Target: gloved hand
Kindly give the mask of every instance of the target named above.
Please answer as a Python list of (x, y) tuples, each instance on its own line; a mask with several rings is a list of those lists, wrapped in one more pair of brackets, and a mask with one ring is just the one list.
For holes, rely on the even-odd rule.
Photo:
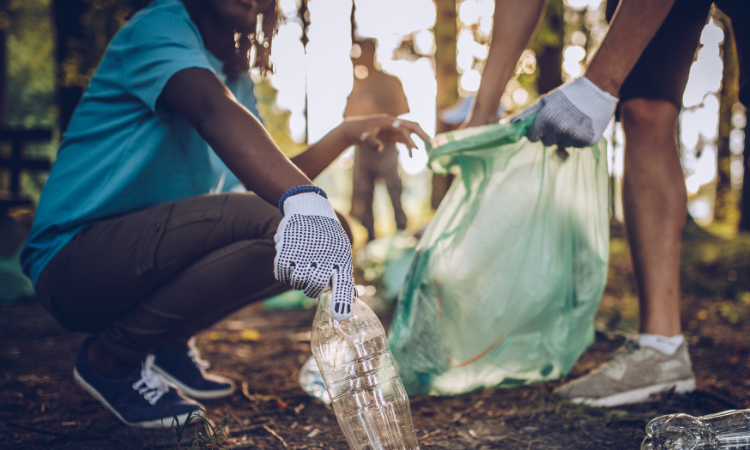
[(332, 312), (335, 319), (344, 320), (351, 316), (353, 296), (357, 296), (353, 281), (351, 245), (327, 198), (315, 192), (303, 192), (283, 199), (280, 208), (284, 216), (275, 235), (276, 251), (274, 275), (278, 281), (291, 285), (292, 289), (303, 290), (307, 297), (316, 298), (322, 294), (330, 284), (333, 292)]
[(541, 140), (546, 146), (557, 145), (562, 148), (569, 147), (587, 147), (598, 142), (614, 113), (618, 99), (600, 89), (586, 77), (581, 77), (543, 96), (533, 105), (511, 120), (512, 124), (538, 111), (535, 121), (527, 132), (527, 136), (530, 141), (535, 142)]

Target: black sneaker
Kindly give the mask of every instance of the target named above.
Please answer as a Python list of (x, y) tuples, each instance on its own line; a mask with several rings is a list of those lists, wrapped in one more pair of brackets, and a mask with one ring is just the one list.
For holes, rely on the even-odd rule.
[(175, 386), (184, 394), (192, 398), (201, 399), (215, 399), (229, 396), (233, 394), (235, 386), (232, 380), (215, 375), (204, 373), (209, 367), (209, 363), (201, 359), (192, 338), (186, 347), (173, 347), (162, 345), (156, 347), (152, 354), (156, 357), (153, 369), (169, 382)]
[(79, 384), (107, 407), (123, 422), (132, 426), (147, 428), (170, 427), (176, 425), (174, 419), (167, 406), (172, 410), (181, 424), (185, 422), (189, 414), (202, 416), (201, 405), (194, 401), (183, 397), (158, 374), (152, 370), (153, 356), (149, 355), (140, 370), (136, 370), (129, 376), (123, 379), (111, 380), (101, 377), (92, 366), (85, 351), (87, 346), (85, 342), (79, 351), (74, 371), (74, 378)]

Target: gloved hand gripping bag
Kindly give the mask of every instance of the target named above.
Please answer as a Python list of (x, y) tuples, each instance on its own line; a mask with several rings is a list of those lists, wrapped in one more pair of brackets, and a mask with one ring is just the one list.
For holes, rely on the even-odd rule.
[(454, 172), (458, 175), (418, 244), (401, 292), (389, 334), (391, 349), (409, 395), (452, 395), (494, 386), (516, 386), (565, 376), (594, 338), (593, 320), (605, 287), (608, 264), (609, 225), (606, 144), (603, 140), (591, 148), (563, 150), (528, 141), (524, 136), (535, 115), (516, 123), (484, 126), (437, 135), (428, 149), (431, 169), (438, 173)]

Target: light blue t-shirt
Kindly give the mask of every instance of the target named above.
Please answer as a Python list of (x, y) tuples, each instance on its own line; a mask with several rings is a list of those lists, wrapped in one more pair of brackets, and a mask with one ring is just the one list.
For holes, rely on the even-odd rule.
[(223, 81), (241, 103), (257, 116), (253, 86), (249, 75), (243, 74), (228, 83), (222, 71), (223, 63), (206, 50), (198, 29), (179, 0), (156, 0), (153, 4), (136, 14), (113, 38), (78, 106), (65, 134), (38, 206), (33, 226), (21, 255), (24, 272), (35, 282), (47, 263), (78, 231), (100, 220), (122, 215), (174, 200), (230, 189), (239, 182), (186, 120), (159, 99), (164, 86), (175, 73), (188, 68), (203, 68), (212, 71)]

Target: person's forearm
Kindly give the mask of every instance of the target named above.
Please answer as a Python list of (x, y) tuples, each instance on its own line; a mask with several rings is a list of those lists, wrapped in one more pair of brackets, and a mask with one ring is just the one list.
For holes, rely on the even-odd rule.
[(239, 104), (231, 93), (215, 74), (205, 69), (189, 68), (174, 74), (163, 89), (162, 96), (164, 101), (187, 120), (245, 186), (271, 204), (276, 205), (282, 195), (294, 186), (313, 184), (280, 150), (262, 125), (248, 110)]
[(665, 19), (675, 0), (622, 0), (611, 23), (610, 28), (603, 42), (590, 62), (586, 71), (585, 76), (604, 91), (617, 97), (620, 88), (642, 53)]
[(226, 104), (227, 108), (210, 115), (197, 129), (199, 133), (209, 144), (234, 174), (240, 179), (247, 189), (254, 192), (269, 203), (276, 205), (280, 197), (288, 190), (295, 186), (312, 184), (310, 179), (282, 153), (260, 122), (238, 104)]
[(344, 129), (343, 123), (341, 126), (337, 127), (324, 136), (321, 140), (311, 146), (304, 152), (292, 158), (292, 162), (310, 179), (314, 179), (324, 170), (347, 148), (354, 144)]
[(384, 144), (403, 143), (412, 155), (411, 151), (417, 147), (410, 134), (415, 134), (425, 141), (430, 139), (417, 123), (404, 120), (397, 120), (392, 116), (385, 114), (373, 115), (347, 118), (343, 123), (331, 131), (318, 142), (309, 147), (305, 152), (293, 158), (293, 163), (297, 165), (303, 173), (311, 179), (315, 178), (333, 162), (344, 150), (353, 145), (358, 144), (368, 147), (370, 151), (377, 152), (382, 151)]
[(411, 151), (417, 147), (410, 134), (415, 134), (425, 141), (430, 139), (417, 123), (406, 120), (397, 120), (392, 116), (385, 114), (372, 115), (347, 118), (344, 122), (324, 136), (321, 140), (311, 146), (303, 153), (293, 158), (292, 162), (310, 179), (314, 179), (324, 170), (345, 150), (352, 145), (359, 144), (374, 152), (381, 152), (385, 144), (403, 143), (412, 155)]
[(496, 0), (493, 24), (493, 30), (489, 53), (472, 113), (492, 116), (496, 115), (500, 100), (507, 84), (513, 75), (519, 58), (529, 42), (540, 19), (546, 0)]

